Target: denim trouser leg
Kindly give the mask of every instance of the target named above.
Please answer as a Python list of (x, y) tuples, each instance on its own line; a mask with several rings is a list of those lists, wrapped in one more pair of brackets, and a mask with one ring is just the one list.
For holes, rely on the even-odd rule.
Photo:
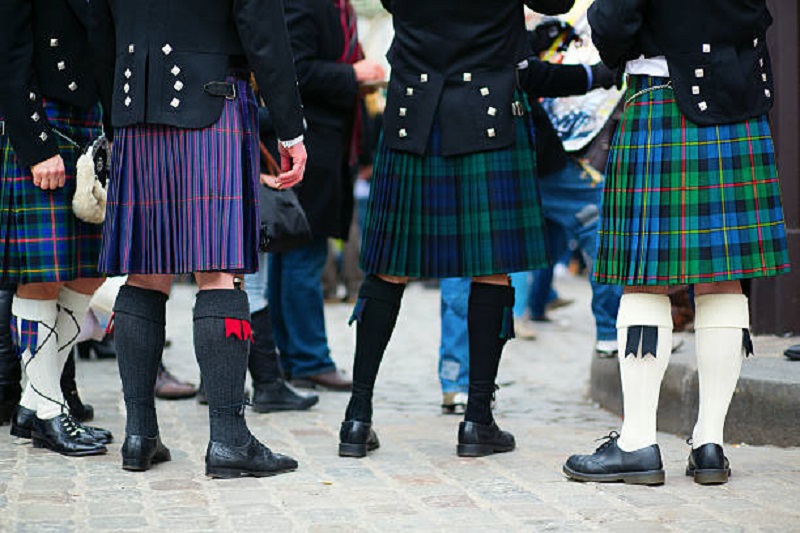
[(259, 268), (257, 272), (245, 275), (244, 280), (244, 289), (248, 296), (251, 315), (268, 307), (267, 292), (267, 269), (268, 259), (266, 253), (259, 253)]
[(529, 284), (530, 272), (519, 272), (510, 274), (511, 283), (515, 291), (515, 303), (513, 311), (514, 316), (518, 318), (524, 316), (526, 308), (527, 295), (529, 291)]
[(468, 392), (469, 378), (469, 349), (467, 315), (471, 278), (448, 278), (440, 280), (441, 300), (441, 335), (439, 373), (443, 393), (454, 392)]
[[(553, 277), (553, 266), (534, 271), (528, 297), (531, 318), (540, 318), (545, 316), (547, 304), (556, 297), (555, 292), (552, 287)], [(546, 218), (545, 223), (546, 238), (548, 249), (548, 255), (552, 261), (561, 256), (567, 247), (567, 240), (564, 228), (552, 220)]]
[(281, 353), (285, 369), (294, 378), (305, 377), (335, 370), (335, 365), (330, 356), (325, 326), (321, 276), (327, 257), (327, 238), (317, 238), (308, 245), (280, 254), (271, 254), (268, 281), (268, 295), (272, 312), (275, 341)]

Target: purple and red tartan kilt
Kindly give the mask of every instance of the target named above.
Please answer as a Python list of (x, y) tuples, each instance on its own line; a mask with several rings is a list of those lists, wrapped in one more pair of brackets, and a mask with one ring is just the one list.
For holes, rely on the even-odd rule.
[(100, 269), (109, 274), (172, 274), (198, 272), (252, 273), (258, 269), (259, 222), (257, 200), (257, 188), (259, 183), (257, 106), (252, 90), (246, 81), (231, 77), (227, 81), (237, 84), (237, 99), (226, 100), (220, 118), (212, 125), (203, 129), (184, 129), (170, 126), (145, 124), (115, 129), (106, 219), (104, 227)]
[[(0, 282), (14, 284), (65, 282), (81, 278), (100, 277), (97, 265), (101, 242), (101, 226), (83, 222), (75, 217), (72, 210), (77, 160), (80, 155), (79, 149), (57, 135), (59, 153), (64, 161), (66, 172), (66, 184), (62, 188), (45, 191), (34, 185), (30, 169), (19, 165), (6, 132), (0, 139)], [(90, 143), (102, 134), (101, 113), (99, 105), (85, 110), (53, 101), (44, 101), (44, 109), (49, 125), (82, 146)]]
[(766, 115), (738, 123), (713, 126), (697, 126), (682, 115), (664, 78), (631, 76), (626, 97), (628, 101), (613, 141), (608, 163), (595, 278), (601, 283), (625, 285), (677, 285), (716, 282), (772, 276), (789, 271), (785, 226), (770, 128)]

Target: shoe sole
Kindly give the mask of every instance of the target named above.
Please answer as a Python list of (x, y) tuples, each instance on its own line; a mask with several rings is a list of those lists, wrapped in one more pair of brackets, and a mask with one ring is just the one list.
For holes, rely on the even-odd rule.
[(623, 482), (627, 484), (646, 485), (662, 485), (665, 481), (665, 470), (655, 470), (639, 472), (628, 472), (613, 474), (586, 474), (574, 471), (564, 464), (563, 473), (573, 480), (583, 482), (599, 482), (603, 483), (614, 482)]
[(291, 380), (290, 384), (298, 388), (314, 390), (324, 390), (338, 392), (348, 392), (352, 391), (352, 385), (340, 386), (328, 385), (312, 382), (314, 381), (299, 379)]
[(84, 457), (107, 454), (108, 449), (104, 446), (92, 450), (77, 452), (71, 452), (58, 450), (51, 446), (46, 440), (40, 439), (34, 436), (32, 444), (34, 448), (45, 449), (58, 453), (61, 455), (71, 457)]
[(319, 402), (319, 397), (311, 399), (313, 400), (299, 406), (288, 406), (284, 404), (254, 404), (252, 408), (254, 412), (259, 413), (281, 412), (286, 411), (301, 411), (306, 410), (314, 406)]
[(15, 437), (25, 439), (32, 439), (32, 431), (29, 429), (22, 428), (12, 423), (10, 430), (10, 434)]
[(270, 477), (295, 471), (297, 467), (283, 469), (271, 471), (254, 471), (239, 469), (215, 467), (206, 467), (206, 476), (213, 479), (235, 479), (245, 477), (255, 477), (259, 478), (266, 477)]
[(166, 462), (171, 461), (171, 454), (168, 450), (165, 455), (160, 456), (157, 454), (150, 460), (139, 458), (127, 458), (123, 457), (122, 468), (127, 471), (140, 472), (150, 470), (154, 465)]
[(338, 456), (343, 457), (362, 458), (367, 456), (369, 452), (376, 450), (380, 447), (380, 444), (368, 445), (369, 444), (339, 443)]
[(498, 453), (506, 453), (514, 450), (516, 446), (498, 446), (482, 444), (457, 444), (457, 455), (460, 457), (482, 457), (492, 455)]
[(463, 415), (466, 410), (466, 405), (460, 404), (454, 405), (442, 405), (441, 410), (442, 414), (447, 415)]
[(710, 469), (694, 470), (686, 468), (686, 476), (693, 477), (695, 482), (702, 485), (715, 485), (727, 483), (731, 474), (731, 469)]

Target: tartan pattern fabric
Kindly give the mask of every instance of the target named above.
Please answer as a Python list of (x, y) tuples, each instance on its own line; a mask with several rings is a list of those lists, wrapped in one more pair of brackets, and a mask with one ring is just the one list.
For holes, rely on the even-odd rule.
[(770, 129), (766, 115), (743, 122), (716, 126), (699, 126), (687, 120), (679, 111), (670, 88), (660, 88), (641, 94), (643, 90), (665, 84), (667, 79), (633, 75), (626, 97), (629, 101), (615, 135), (609, 158), (595, 279), (600, 283), (626, 285), (675, 285), (725, 281), (778, 275), (789, 270), (784, 220)]
[[(75, 174), (80, 150), (60, 137), (56, 137), (60, 154), (64, 161), (66, 176), (65, 187), (46, 191), (34, 185), (30, 169), (21, 167), (15, 155), (7, 135), (0, 135), (0, 267), (0, 280), (5, 283), (67, 282), (78, 278), (99, 277), (97, 265), (101, 242), (101, 226), (81, 222), (73, 215), (72, 202), (76, 183)], [(44, 101), (44, 109), (48, 122), (52, 127), (82, 146), (87, 145), (102, 134), (100, 105), (87, 110), (52, 101)]]
[(205, 129), (183, 129), (170, 126), (144, 124), (116, 129), (115, 135), (106, 222), (104, 228), (100, 269), (109, 274), (171, 274), (209, 271), (252, 273), (258, 269), (257, 253), (259, 233), (257, 190), (259, 184), (257, 107), (251, 88), (246, 81), (229, 76), (228, 82), (237, 84), (237, 100), (227, 100), (218, 121)]
[(362, 242), (361, 265), (364, 272), (418, 278), (479, 276), (526, 271), (546, 267), (548, 263), (543, 230), (544, 224), (536, 182), (536, 160), (534, 134), (528, 113), (525, 117), (516, 119), (516, 144), (506, 149), (448, 157), (440, 156), (440, 130), (438, 124), (434, 126), (425, 156), (390, 150), (381, 139), (376, 159)]

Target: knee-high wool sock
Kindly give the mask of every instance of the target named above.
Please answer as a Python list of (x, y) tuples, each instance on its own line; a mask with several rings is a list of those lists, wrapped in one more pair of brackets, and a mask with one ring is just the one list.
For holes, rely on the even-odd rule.
[(56, 300), (37, 300), (15, 297), (12, 308), (14, 314), (18, 320), (18, 333), (23, 366), (28, 379), (25, 391), (20, 402), (22, 406), (35, 411), (40, 419), (51, 419), (61, 414), (64, 402), (60, 386), (61, 364), (58, 352), (58, 338), (56, 326), (58, 313)]
[(194, 337), (195, 353), (201, 372), (209, 407), (210, 437), (212, 441), (238, 446), (248, 443), (250, 435), (244, 416), (244, 389), (250, 344), (253, 338), (251, 326), (248, 299), (245, 292), (233, 289), (203, 290), (197, 294), (194, 312)]
[(469, 394), (465, 417), (466, 421), (487, 425), (493, 422), (491, 407), (492, 400), (495, 390), (495, 384), (503, 348), (507, 340), (513, 336), (513, 311), (515, 295), (514, 287), (472, 282), (468, 306), (469, 358)]
[(672, 341), (672, 320), (670, 299), (665, 295), (635, 293), (622, 295), (617, 320), (619, 351), (619, 361), (622, 387), (624, 416), (618, 446), (625, 451), (634, 451), (656, 443), (657, 411), (661, 384), (671, 355)]
[(161, 292), (126, 285), (120, 289), (114, 308), (114, 331), (117, 354), (117, 361), (122, 383), (127, 415), (126, 424), (126, 434), (150, 437), (155, 437), (159, 433), (155, 404), (154, 391), (158, 369), (165, 343), (165, 327), (167, 295)]
[(726, 415), (739, 377), (746, 344), (745, 339), (749, 337), (749, 312), (747, 298), (740, 294), (712, 294), (696, 297), (695, 331), (699, 386), (699, 408), (698, 417), (693, 433), (692, 444), (695, 449), (707, 443), (723, 444), (723, 432)]
[(74, 367), (74, 357), (71, 363), (71, 372), (65, 368), (72, 349), (80, 335), (81, 327), (87, 314), (92, 296), (74, 291), (66, 287), (62, 287), (60, 291), (57, 305), (58, 309), (57, 326), (59, 337), (59, 362), (62, 373), (61, 383), (63, 395), (72, 394), (77, 394), (77, 390), (67, 390), (72, 388), (75, 380)]
[(357, 420), (365, 422), (372, 422), (372, 398), (374, 386), (383, 356), (396, 324), (403, 295), (406, 284), (391, 283), (371, 274), (362, 284), (359, 291), (359, 298), (351, 320), (357, 322), (356, 344), (353, 377), (353, 389), (345, 416), (345, 420)]

